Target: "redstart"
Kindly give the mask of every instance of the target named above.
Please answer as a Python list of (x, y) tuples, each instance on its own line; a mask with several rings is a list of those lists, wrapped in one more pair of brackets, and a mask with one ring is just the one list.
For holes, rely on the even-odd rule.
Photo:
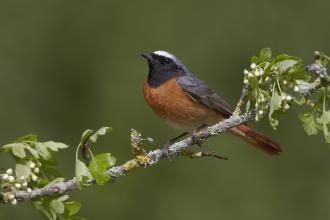
[[(231, 116), (233, 112), (229, 104), (214, 91), (208, 87), (205, 83), (196, 77), (177, 57), (170, 53), (165, 51), (156, 51), (149, 54), (141, 54), (148, 61), (149, 69), (149, 73), (147, 78), (144, 82), (144, 98), (157, 115), (172, 127), (183, 129), (194, 130), (206, 125), (212, 125)], [(282, 150), (279, 144), (269, 139), (260, 133), (254, 130), (244, 123), (237, 127), (230, 129), (230, 132), (241, 138), (245, 141), (271, 155), (279, 154)]]

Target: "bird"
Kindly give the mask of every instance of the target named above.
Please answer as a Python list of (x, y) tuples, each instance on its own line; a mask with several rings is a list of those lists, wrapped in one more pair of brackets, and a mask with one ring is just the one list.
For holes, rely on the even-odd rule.
[[(212, 125), (230, 117), (233, 113), (232, 109), (228, 103), (219, 95), (213, 90), (208, 87), (206, 83), (201, 80), (185, 66), (183, 62), (179, 60), (176, 56), (166, 51), (158, 50), (153, 52), (140, 54), (147, 60), (149, 70), (147, 78), (144, 80), (143, 91), (144, 97), (146, 101), (156, 114), (170, 126), (177, 129), (193, 130), (194, 132), (204, 126)], [(259, 149), (270, 155), (276, 155), (282, 152), (282, 148), (279, 144), (253, 129), (246, 124), (242, 124), (230, 129), (230, 133), (240, 138)]]

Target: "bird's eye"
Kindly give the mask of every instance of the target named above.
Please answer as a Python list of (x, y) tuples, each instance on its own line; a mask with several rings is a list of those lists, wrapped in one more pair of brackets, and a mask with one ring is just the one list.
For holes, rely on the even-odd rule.
[(170, 59), (165, 58), (162, 63), (164, 64), (168, 64), (172, 63), (172, 60)]

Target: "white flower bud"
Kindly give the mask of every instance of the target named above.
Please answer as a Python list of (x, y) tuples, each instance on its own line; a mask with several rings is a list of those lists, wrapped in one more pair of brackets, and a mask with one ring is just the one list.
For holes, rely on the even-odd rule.
[(258, 109), (259, 104), (257, 101), (255, 104), (256, 109), (257, 107)]
[(263, 113), (263, 110), (259, 110), (259, 115), (263, 115), (264, 111)]
[(6, 172), (8, 175), (12, 175), (13, 173), (13, 169), (9, 168), (11, 169), (7, 169)]
[(15, 196), (12, 194), (11, 193), (8, 197), (9, 200), (11, 200), (15, 199)]
[(15, 180), (14, 176), (9, 176), (8, 179), (9, 182), (14, 182)]
[(268, 81), (269, 79), (268, 75), (265, 79), (265, 81)]
[(249, 78), (252, 78), (253, 76), (253, 74), (249, 72), (248, 75)]
[(28, 183), (26, 181), (22, 183), (22, 187), (26, 188), (28, 185)]
[(36, 175), (32, 175), (31, 179), (33, 179), (31, 180), (35, 182), (39, 179), (38, 178)]
[(39, 172), (39, 168), (37, 166), (34, 170), (34, 173), (38, 174)]
[(289, 101), (293, 100), (292, 99), (292, 98), (289, 94), (287, 97), (286, 95), (286, 100)]
[(258, 77), (259, 76), (261, 75), (258, 69), (257, 68), (254, 72), (254, 75)]
[(286, 85), (287, 85), (287, 81), (285, 80), (283, 80), (283, 84)]
[(250, 72), (248, 70), (244, 69), (244, 74), (248, 74)]
[(25, 180), (25, 176), (21, 176), (20, 179), (21, 180)]
[(34, 165), (36, 164), (31, 161), (29, 164), (29, 166), (31, 169), (35, 168), (36, 165)]
[(17, 200), (15, 199), (14, 198), (11, 202), (12, 205), (17, 205)]
[(32, 192), (32, 189), (31, 188), (27, 188), (26, 191), (28, 192)]
[(256, 64), (254, 63), (252, 63), (250, 67), (252, 68), (250, 69), (255, 69), (256, 68)]
[(8, 174), (3, 174), (2, 177), (3, 180), (8, 180), (9, 176)]
[(297, 92), (299, 91), (299, 87), (298, 86), (294, 86), (294, 91)]
[(246, 84), (248, 84), (248, 79), (244, 79), (243, 83)]
[(15, 187), (18, 189), (20, 189), (22, 185), (19, 183), (15, 183)]
[(287, 110), (291, 107), (287, 104), (285, 104), (284, 107), (285, 110)]

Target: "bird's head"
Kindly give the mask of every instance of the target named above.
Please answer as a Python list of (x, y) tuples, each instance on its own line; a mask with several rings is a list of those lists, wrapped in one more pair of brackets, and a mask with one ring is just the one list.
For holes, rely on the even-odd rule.
[(187, 69), (185, 66), (177, 57), (170, 53), (165, 51), (154, 51), (154, 52), (147, 54), (142, 54), (140, 55), (146, 59), (147, 59), (149, 66), (149, 70), (148, 81), (150, 85), (150, 86), (157, 87), (172, 78), (184, 75), (186, 73)]

